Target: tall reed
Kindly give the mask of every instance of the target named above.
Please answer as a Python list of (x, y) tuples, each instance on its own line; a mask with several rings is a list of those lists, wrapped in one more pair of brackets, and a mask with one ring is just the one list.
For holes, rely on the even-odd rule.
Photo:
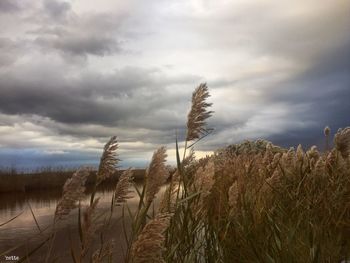
[[(78, 226), (80, 234), (79, 254), (72, 250), (73, 262), (113, 262), (114, 239), (104, 240), (103, 231), (111, 223), (113, 211), (116, 207), (122, 210), (124, 227), (124, 233), (113, 233), (117, 235), (124, 235), (126, 244), (125, 263), (150, 262), (262, 262), (266, 263), (281, 262), (340, 262), (350, 259), (350, 127), (338, 131), (334, 137), (334, 149), (329, 146), (330, 129), (326, 128), (324, 132), (327, 141), (326, 151), (320, 153), (315, 145), (305, 150), (300, 144), (297, 148), (284, 149), (264, 140), (248, 141), (223, 148), (204, 158), (196, 159), (194, 146), (212, 131), (205, 125), (212, 112), (207, 110), (212, 104), (207, 102), (209, 92), (206, 84), (199, 84), (192, 96), (192, 104), (188, 116), (183, 155), (180, 159), (180, 138), (176, 138), (176, 169), (170, 176), (166, 164), (167, 153), (164, 146), (154, 152), (148, 168), (142, 189), (134, 186), (139, 199), (137, 209), (134, 213), (128, 204), (132, 182), (132, 171), (128, 170), (120, 177), (112, 199), (108, 217), (101, 225), (97, 218), (105, 215), (97, 210), (99, 198), (95, 198), (95, 190), (90, 198), (90, 204), (84, 208), (78, 203), (82, 198), (86, 176), (86, 169), (79, 169), (65, 184), (62, 199), (58, 204), (55, 215), (58, 220), (68, 215), (72, 209), (78, 208)], [(111, 175), (115, 170), (118, 162), (116, 137), (112, 137), (105, 147), (102, 156), (96, 179), (96, 186)], [(156, 197), (167, 179), (167, 187), (157, 205)], [(93, 244), (96, 234), (100, 234), (102, 240), (96, 249)]]

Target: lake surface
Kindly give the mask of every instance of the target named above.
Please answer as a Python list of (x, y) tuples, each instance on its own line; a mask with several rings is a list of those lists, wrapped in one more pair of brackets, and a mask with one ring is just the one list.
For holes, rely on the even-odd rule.
[[(0, 194), (0, 224), (1, 224), (21, 213), (19, 217), (7, 224), (0, 227), (0, 255), (9, 249), (19, 246), (16, 250), (4, 254), (7, 256), (14, 256), (23, 257), (26, 253), (39, 244), (48, 236), (45, 231), (41, 234), (30, 211), (29, 204), (32, 209), (41, 230), (51, 226), (53, 222), (53, 217), (56, 207), (57, 202), (61, 198), (62, 192), (61, 188), (52, 190), (38, 191), (24, 193), (12, 193)], [(49, 262), (73, 262), (70, 250), (72, 246), (76, 248), (79, 243), (77, 216), (77, 208), (68, 217), (56, 225), (57, 234), (54, 240), (52, 252)], [(114, 209), (112, 220), (113, 224), (106, 231), (106, 239), (113, 238), (116, 244), (115, 251), (113, 255), (114, 262), (123, 262), (123, 250), (125, 250), (125, 242), (121, 217), (122, 215), (122, 205)], [(96, 197), (100, 198), (97, 211), (109, 213), (112, 196), (114, 187), (101, 189), (96, 193)], [(48, 244), (46, 244), (31, 256), (31, 262), (43, 262), (47, 253)], [(135, 190), (131, 189), (133, 198), (128, 200), (128, 205), (132, 211), (136, 210), (138, 202), (138, 198)], [(88, 204), (90, 195), (86, 195), (86, 199), (82, 203), (83, 206)], [(6, 260), (3, 254), (0, 258), (0, 263)], [(99, 237), (96, 237), (95, 248), (99, 245), (98, 241)]]

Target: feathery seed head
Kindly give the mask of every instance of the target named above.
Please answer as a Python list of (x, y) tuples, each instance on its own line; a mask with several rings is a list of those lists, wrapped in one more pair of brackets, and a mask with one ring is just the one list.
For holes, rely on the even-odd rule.
[(295, 156), (295, 152), (294, 147), (292, 147), (285, 153), (283, 153), (282, 158), (283, 163), (287, 165), (290, 165), (293, 161)]
[(280, 160), (282, 156), (282, 153), (276, 153), (273, 158), (273, 165), (276, 166)]
[(199, 218), (202, 217), (204, 212), (208, 211), (208, 207), (206, 203), (214, 185), (215, 181), (214, 176), (215, 178), (215, 166), (214, 162), (211, 157), (207, 162), (204, 167), (200, 165), (195, 172), (192, 185), (190, 186), (190, 190), (194, 192), (200, 193), (199, 200), (191, 205), (194, 212), (195, 216)]
[(165, 239), (164, 233), (168, 227), (171, 219), (171, 214), (166, 213), (162, 213), (157, 215), (154, 219), (148, 222), (132, 245), (131, 250), (131, 262), (136, 263), (145, 263), (150, 262), (157, 263), (161, 263), (165, 262), (163, 258), (162, 254), (165, 249), (164, 245)]
[(100, 198), (96, 198), (98, 199), (95, 199), (91, 206), (87, 207), (83, 214), (82, 227), (82, 247), (83, 249), (82, 254), (85, 255), (88, 251), (90, 247), (97, 228), (93, 221), (93, 218), (96, 212), (96, 208), (98, 204)]
[(318, 151), (316, 146), (315, 145), (311, 147), (307, 152), (307, 156), (311, 159), (318, 159), (320, 157), (320, 153)]
[(207, 108), (213, 104), (211, 103), (207, 103), (206, 100), (210, 95), (206, 83), (201, 83), (192, 94), (192, 104), (191, 109), (188, 115), (187, 126), (187, 132), (186, 141), (190, 141), (193, 140), (198, 139), (202, 136), (207, 134), (212, 130), (205, 127), (206, 123), (205, 121), (212, 115), (213, 111), (207, 111)]
[(325, 161), (322, 159), (320, 159), (316, 162), (314, 170), (315, 175), (323, 175), (325, 172)]
[(195, 154), (193, 146), (190, 150), (189, 154), (185, 157), (182, 163), (184, 167), (189, 165), (195, 161)]
[(238, 198), (240, 193), (237, 181), (235, 181), (229, 189), (229, 204), (231, 208), (235, 208), (237, 204)]
[(266, 146), (266, 148), (263, 159), (263, 163), (267, 166), (270, 164), (273, 159), (274, 155), (272, 151), (272, 144), (269, 142)]
[(101, 157), (97, 175), (97, 184), (101, 183), (103, 181), (108, 178), (115, 173), (117, 167), (116, 166), (119, 161), (118, 157), (117, 159), (117, 154), (118, 144), (116, 136), (112, 136), (109, 141), (105, 144), (103, 153)]
[(111, 256), (113, 252), (115, 245), (115, 240), (113, 239), (109, 240), (106, 243), (102, 244), (102, 247), (94, 252), (92, 256), (92, 263), (99, 263), (104, 262), (103, 260), (107, 257)]
[(329, 126), (326, 126), (324, 129), (324, 134), (327, 138), (329, 136), (331, 131)]
[(164, 192), (159, 205), (159, 211), (160, 213), (173, 212), (175, 208), (176, 195), (179, 188), (180, 187), (178, 182), (173, 180), (172, 180)]
[(131, 193), (130, 188), (132, 187), (133, 173), (131, 169), (127, 169), (127, 170), (123, 172), (119, 179), (115, 189), (114, 196), (114, 203), (115, 205), (119, 205), (122, 203), (126, 202), (127, 198), (128, 199), (132, 197), (129, 195)]
[(208, 195), (210, 192), (214, 184), (215, 180), (214, 181), (215, 171), (215, 166), (214, 162), (211, 158), (207, 163), (205, 167), (199, 167), (194, 176), (194, 185), (197, 191), (202, 191), (204, 196)]
[(277, 154), (273, 155), (272, 161), (268, 163), (266, 167), (267, 167), (267, 169), (271, 172), (275, 170), (281, 159), (282, 155), (282, 153), (275, 153)]
[(326, 160), (326, 168), (329, 170), (327, 171), (331, 171), (335, 165), (337, 161), (337, 153), (336, 149), (332, 149), (327, 155)]
[(312, 146), (307, 152), (308, 153), (306, 153), (310, 161), (310, 164), (311, 168), (314, 168), (316, 164), (320, 157), (320, 153), (318, 151), (316, 146)]
[(297, 148), (296, 154), (297, 160), (302, 161), (304, 158), (304, 152), (302, 147), (300, 143)]
[(273, 186), (277, 186), (279, 183), (281, 174), (280, 173), (277, 169), (276, 172), (275, 170), (271, 177), (270, 177), (265, 181), (267, 181), (269, 185)]
[(146, 171), (146, 201), (148, 204), (152, 202), (158, 192), (160, 188), (165, 182), (169, 175), (169, 171), (167, 169), (165, 165), (167, 155), (166, 152), (166, 148), (163, 146), (158, 149), (158, 150), (154, 152), (151, 162), (147, 170)]
[(71, 210), (77, 207), (77, 203), (84, 198), (85, 183), (90, 171), (87, 167), (84, 167), (79, 169), (73, 174), (71, 178), (67, 179), (63, 187), (63, 194), (56, 207), (55, 216), (55, 220), (60, 219), (69, 214)]
[(334, 142), (337, 150), (341, 153), (342, 156), (345, 160), (350, 154), (350, 127), (348, 127), (344, 129), (339, 129), (334, 138)]
[(272, 151), (273, 150), (273, 146), (271, 142), (268, 142), (266, 145), (266, 150), (268, 151)]

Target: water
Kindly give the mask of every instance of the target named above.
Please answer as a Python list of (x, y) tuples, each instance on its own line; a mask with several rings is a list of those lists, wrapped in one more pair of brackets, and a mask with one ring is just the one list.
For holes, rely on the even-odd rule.
[[(9, 249), (20, 246), (12, 252), (8, 252), (0, 257), (0, 262), (5, 261), (5, 256), (23, 257), (26, 253), (26, 251), (30, 251), (43, 241), (48, 235), (47, 230), (41, 235), (30, 210), (29, 205), (32, 209), (41, 231), (51, 226), (53, 222), (53, 217), (57, 203), (60, 198), (62, 193), (61, 188), (47, 191), (37, 191), (25, 193), (14, 193), (0, 194), (0, 225), (20, 213), (20, 216), (6, 225), (0, 227), (0, 255)], [(66, 219), (58, 223), (56, 227), (57, 234), (54, 240), (52, 253), (49, 262), (73, 262), (71, 258), (71, 246), (76, 250), (79, 243), (77, 216), (77, 208)], [(122, 220), (120, 219), (122, 214), (122, 206), (115, 208), (112, 217), (114, 223), (105, 232), (107, 236), (106, 239), (113, 238), (116, 245), (115, 252), (113, 255), (115, 262), (123, 262), (123, 250), (125, 250), (125, 240), (123, 234)], [(112, 198), (113, 189), (103, 189), (97, 192), (96, 197), (100, 197), (97, 212), (109, 212)], [(48, 246), (48, 241), (31, 257), (31, 262), (43, 262), (47, 254)], [(132, 198), (128, 200), (128, 205), (132, 211), (136, 210), (138, 202), (137, 194), (133, 191)], [(90, 195), (86, 195), (86, 199), (82, 203), (83, 206), (88, 204)], [(99, 244), (97, 240), (94, 245), (96, 249)]]

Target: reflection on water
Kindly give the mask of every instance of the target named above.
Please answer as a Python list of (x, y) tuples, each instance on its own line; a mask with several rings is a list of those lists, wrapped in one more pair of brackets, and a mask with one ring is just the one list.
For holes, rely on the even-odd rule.
[[(10, 217), (15, 215), (15, 214), (28, 208), (27, 202), (29, 202), (32, 208), (39, 210), (44, 208), (49, 210), (52, 206), (55, 209), (57, 202), (61, 197), (62, 193), (62, 189), (56, 187), (56, 189), (31, 191), (27, 192), (0, 193), (0, 220), (4, 219), (4, 217)], [(115, 186), (105, 186), (97, 191), (100, 194), (105, 195), (111, 194)], [(92, 190), (92, 187), (86, 189), (86, 195), (90, 194)]]
[[(13, 252), (15, 256), (23, 256), (25, 253), (25, 247), (31, 247), (36, 243), (43, 239), (43, 236), (39, 235), (39, 231), (29, 208), (28, 203), (29, 203), (41, 229), (44, 229), (52, 224), (56, 205), (62, 194), (62, 189), (56, 189), (54, 190), (36, 191), (25, 193), (12, 193), (0, 194), (0, 224), (21, 213), (19, 217), (7, 224), (0, 227), (0, 254), (8, 249), (12, 248), (17, 245), (24, 243), (26, 245), (19, 249)], [(77, 237), (77, 209), (70, 214), (68, 218), (58, 224), (57, 228), (58, 234), (56, 240), (57, 245), (54, 249), (55, 253), (61, 257), (57, 262), (71, 262), (70, 255), (70, 247), (67, 234), (72, 235), (74, 241)], [(100, 197), (99, 205), (98, 207), (99, 211), (108, 211), (110, 207), (114, 186), (110, 187), (105, 187), (97, 192), (96, 197)], [(113, 233), (113, 238), (122, 243), (122, 234), (121, 225), (115, 224), (111, 233)], [(132, 210), (136, 209), (138, 201), (137, 194), (133, 191), (133, 198), (127, 201)], [(121, 206), (115, 210), (113, 219), (121, 218)], [(88, 188), (86, 197), (82, 204), (83, 206), (88, 204), (89, 198), (89, 189)], [(116, 254), (117, 258), (122, 258), (122, 253)], [(41, 260), (37, 254), (35, 260)], [(26, 241), (29, 237), (30, 240)], [(30, 237), (37, 236), (34, 238)]]
[(39, 209), (45, 208), (49, 208), (56, 205), (57, 201), (62, 195), (62, 189), (53, 189), (49, 190), (35, 191), (26, 193), (22, 192), (8, 193), (0, 193), (0, 220), (3, 221), (7, 218), (14, 216), (21, 211), (25, 210), (27, 207), (27, 202), (31, 203), (32, 208)]

